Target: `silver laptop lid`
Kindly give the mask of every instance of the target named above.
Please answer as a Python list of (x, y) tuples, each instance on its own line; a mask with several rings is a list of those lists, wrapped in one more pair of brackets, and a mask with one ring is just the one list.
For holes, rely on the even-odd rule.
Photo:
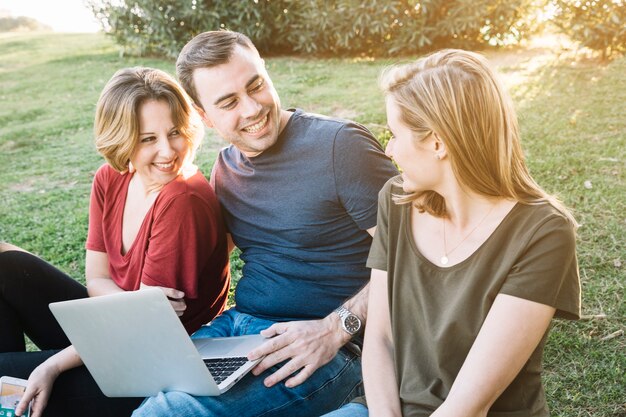
[(139, 397), (152, 396), (162, 391), (182, 391), (196, 396), (219, 395), (219, 390), (175, 312), (160, 289), (156, 288), (49, 304), (51, 310), (104, 394), (110, 397)]

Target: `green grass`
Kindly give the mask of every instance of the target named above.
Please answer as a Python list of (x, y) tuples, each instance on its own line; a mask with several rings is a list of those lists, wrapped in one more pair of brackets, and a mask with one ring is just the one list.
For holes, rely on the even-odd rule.
[[(626, 352), (624, 291), (626, 255), (624, 166), (626, 146), (626, 59), (622, 58), (605, 65), (560, 56), (544, 50), (515, 50), (488, 54), (502, 73), (518, 108), (525, 149), (533, 175), (549, 192), (556, 193), (573, 209), (580, 222), (578, 253), (583, 290), (583, 315), (600, 317), (574, 322), (556, 321), (547, 344), (545, 358), (545, 381), (553, 416), (626, 416)], [(173, 61), (122, 57), (114, 45), (102, 35), (22, 34), (0, 36), (0, 238), (33, 251), (82, 282), (84, 271), (84, 242), (87, 230), (87, 210), (92, 175), (103, 160), (93, 148), (91, 131), (94, 109), (101, 88), (118, 68), (145, 64), (173, 72)], [(285, 107), (300, 107), (310, 111), (356, 119), (380, 135), (385, 122), (383, 101), (376, 84), (378, 73), (391, 61), (330, 59), (316, 60), (289, 57), (267, 59), (267, 64)], [(209, 133), (196, 162), (206, 174), (223, 142)], [(237, 278), (242, 264), (237, 259), (234, 274)]]

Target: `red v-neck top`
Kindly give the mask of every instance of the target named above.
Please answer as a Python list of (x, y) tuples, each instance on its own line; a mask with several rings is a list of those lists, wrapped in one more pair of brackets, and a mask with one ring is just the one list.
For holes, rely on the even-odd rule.
[(187, 179), (179, 176), (164, 187), (147, 213), (133, 243), (126, 254), (122, 255), (122, 223), (129, 183), (133, 174), (121, 174), (105, 163), (96, 173), (92, 189), (89, 216), (89, 227), (86, 249), (106, 253), (109, 261), (109, 273), (114, 282), (123, 289), (129, 291), (137, 290), (142, 282), (147, 285), (174, 288), (184, 292), (187, 308), (181, 319), (187, 331), (191, 333), (220, 313), (226, 304), (230, 280), (226, 235), (217, 198), (201, 171)]

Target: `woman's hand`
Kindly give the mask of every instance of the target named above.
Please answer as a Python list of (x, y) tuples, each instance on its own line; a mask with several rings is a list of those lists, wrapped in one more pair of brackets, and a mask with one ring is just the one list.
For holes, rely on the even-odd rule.
[(31, 409), (31, 417), (40, 417), (42, 414), (47, 404), (55, 381), (61, 372), (55, 365), (48, 362), (44, 362), (32, 371), (29, 377), (25, 392), (16, 409), (16, 415), (21, 416), (28, 410), (28, 404), (33, 401)]
[(157, 286), (152, 286), (141, 283), (140, 285), (140, 289), (153, 288), (158, 288), (165, 294), (173, 308), (176, 313), (179, 317), (183, 315), (186, 309), (186, 304), (184, 298), (185, 293), (181, 291), (172, 288)]

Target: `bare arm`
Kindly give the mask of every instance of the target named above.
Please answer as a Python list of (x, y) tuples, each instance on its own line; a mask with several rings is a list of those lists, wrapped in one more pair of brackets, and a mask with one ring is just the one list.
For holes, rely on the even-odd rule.
[(49, 358), (32, 371), (29, 377), (27, 387), (16, 409), (16, 415), (22, 415), (27, 410), (28, 404), (33, 399), (32, 412), (31, 417), (40, 417), (46, 406), (52, 390), (53, 385), (56, 379), (61, 373), (78, 366), (82, 365), (82, 361), (73, 346), (70, 346)]
[(112, 279), (109, 272), (109, 262), (107, 253), (90, 250), (86, 250), (86, 256), (85, 265), (86, 283), (88, 292), (90, 297), (123, 292), (124, 290), (117, 285)]
[[(364, 327), (368, 316), (368, 304), (370, 289), (370, 283), (368, 283), (356, 294), (345, 302), (343, 304), (345, 307), (360, 318), (362, 322), (362, 326)], [(343, 336), (345, 341), (342, 345), (348, 342), (351, 339), (343, 329), (339, 318), (336, 314), (332, 313), (326, 318), (330, 318), (332, 323), (334, 323), (335, 331)], [(377, 227), (375, 226), (366, 230), (373, 237)]]
[[(82, 361), (73, 346), (69, 346), (51, 357), (35, 368), (29, 377), (29, 382), (24, 395), (16, 411), (19, 415), (25, 411), (29, 402), (33, 399), (32, 416), (39, 417), (46, 406), (56, 378), (63, 372), (81, 365)], [(123, 291), (110, 277), (108, 269), (108, 257), (106, 253), (86, 250), (86, 279), (89, 296), (95, 296), (114, 293)]]
[(496, 298), (466, 359), (458, 374), (447, 398), (432, 416), (437, 417), (464, 415), (470, 417), (486, 416), (489, 408), (514, 379), (537, 346), (545, 333), (554, 314), (555, 308), (542, 304), (512, 296), (500, 294)]
[[(351, 339), (350, 335), (343, 329), (338, 315), (333, 312), (323, 319), (307, 321), (298, 321), (277, 323), (260, 333), (264, 336), (272, 338), (250, 353), (247, 358), (254, 360), (260, 357), (266, 356), (252, 371), (254, 375), (258, 375), (267, 369), (287, 359), (292, 359), (263, 382), (269, 387), (276, 384), (295, 372), (300, 370), (295, 376), (288, 379), (284, 384), (288, 387), (294, 387), (305, 381), (313, 372), (333, 359), (341, 347)], [(343, 305), (364, 320), (367, 307), (367, 299), (369, 288), (369, 284)]]
[[(343, 330), (339, 316), (333, 312), (322, 319), (318, 320), (277, 323), (260, 333), (264, 336), (273, 338), (249, 354), (248, 359), (253, 360), (265, 356), (263, 360), (252, 370), (253, 374), (258, 375), (267, 369), (283, 361), (290, 359), (281, 369), (265, 379), (264, 384), (269, 387), (274, 385), (299, 370), (296, 375), (288, 379), (284, 384), (288, 387), (294, 387), (305, 381), (313, 372), (333, 359), (341, 347), (347, 343), (352, 337)], [(342, 304), (348, 309), (359, 317), (364, 325), (367, 317), (367, 303), (369, 291), (369, 283), (354, 296)], [(366, 231), (373, 236), (376, 228), (372, 227)]]
[(373, 417), (401, 416), (401, 411), (393, 358), (393, 345), (389, 309), (387, 283), (387, 272), (373, 269), (370, 282), (371, 289), (369, 299), (368, 315), (370, 318), (366, 329), (362, 361), (364, 382), (365, 389), (368, 402), (369, 415)]
[[(370, 283), (368, 283), (354, 296), (343, 304), (346, 308), (356, 315), (361, 319), (363, 326), (364, 326), (368, 316), (368, 306)], [(340, 323), (336, 314), (331, 314), (339, 326), (339, 330), (345, 333), (341, 327)], [(376, 230), (376, 226), (373, 227), (366, 230), (373, 237)]]

